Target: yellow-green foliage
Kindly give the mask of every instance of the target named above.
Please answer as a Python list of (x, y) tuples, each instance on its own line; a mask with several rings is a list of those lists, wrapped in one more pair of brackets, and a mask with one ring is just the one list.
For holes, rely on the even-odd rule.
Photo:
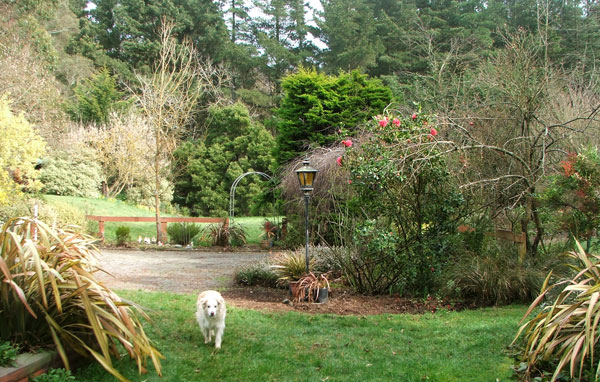
[[(4, 205), (10, 203), (21, 191), (24, 186), (30, 189), (34, 189), (39, 186), (35, 181), (35, 172), (34, 167), (36, 160), (40, 158), (44, 151), (45, 143), (43, 139), (35, 133), (32, 127), (22, 115), (14, 115), (10, 110), (8, 97), (2, 96), (0, 99), (0, 205)], [(26, 183), (20, 184), (14, 181), (13, 175)]]

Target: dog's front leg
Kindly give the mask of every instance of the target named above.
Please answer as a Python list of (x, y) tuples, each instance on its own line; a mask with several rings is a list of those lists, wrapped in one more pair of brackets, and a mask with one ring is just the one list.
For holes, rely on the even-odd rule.
[(224, 330), (224, 327), (220, 327), (222, 326), (216, 328), (215, 343), (215, 348), (220, 349), (221, 347), (222, 338)]
[(211, 334), (211, 330), (207, 328), (205, 329), (203, 329), (203, 335), (205, 340), (204, 343), (207, 344), (210, 342), (212, 338)]

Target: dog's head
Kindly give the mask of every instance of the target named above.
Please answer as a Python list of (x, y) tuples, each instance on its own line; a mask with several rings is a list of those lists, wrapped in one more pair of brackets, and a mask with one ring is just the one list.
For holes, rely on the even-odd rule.
[(202, 300), (202, 305), (203, 309), (209, 317), (213, 317), (217, 315), (217, 314), (220, 309), (223, 302), (222, 299), (220, 299), (212, 297), (209, 297)]

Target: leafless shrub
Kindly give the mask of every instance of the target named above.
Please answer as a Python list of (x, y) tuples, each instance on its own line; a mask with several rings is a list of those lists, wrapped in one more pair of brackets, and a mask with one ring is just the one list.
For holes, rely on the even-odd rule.
[(344, 153), (344, 149), (342, 145), (341, 147), (324, 148), (319, 148), (309, 152), (305, 158), (299, 158), (285, 166), (281, 172), (281, 186), (285, 200), (301, 200), (302, 194), (299, 188), (299, 183), (295, 171), (302, 166), (302, 161), (308, 158), (310, 166), (318, 170), (314, 185), (314, 189), (310, 196), (316, 199), (328, 199), (331, 195), (331, 191), (348, 183), (349, 175), (348, 171), (336, 163), (336, 159)]

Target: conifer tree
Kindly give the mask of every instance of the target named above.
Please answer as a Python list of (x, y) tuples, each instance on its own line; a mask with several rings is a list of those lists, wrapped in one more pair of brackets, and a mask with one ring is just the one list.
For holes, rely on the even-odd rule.
[(276, 137), (277, 144), (274, 151), (275, 157), (279, 165), (284, 164), (300, 155), (312, 146), (326, 146), (332, 144), (337, 137), (336, 133), (340, 129), (344, 129), (351, 135), (356, 126), (377, 114), (381, 113), (392, 100), (391, 91), (383, 85), (376, 79), (371, 79), (357, 71), (331, 76), (311, 70), (301, 68), (297, 73), (285, 77), (282, 83), (284, 95), (279, 108), (276, 113), (279, 122), (277, 126), (278, 133)]

